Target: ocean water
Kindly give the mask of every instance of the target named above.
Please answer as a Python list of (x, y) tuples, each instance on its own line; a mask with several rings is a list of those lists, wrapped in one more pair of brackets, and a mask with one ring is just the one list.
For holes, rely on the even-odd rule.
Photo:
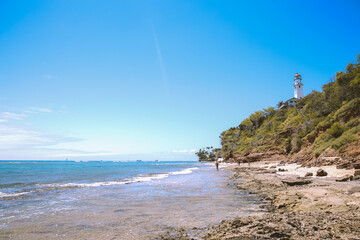
[(263, 203), (255, 196), (249, 195), (236, 189), (229, 179), (231, 173), (222, 169), (216, 172), (214, 165), (195, 162), (83, 162), (61, 161), (0, 161), (0, 239), (155, 239), (160, 235), (169, 233), (179, 228), (183, 228), (194, 238), (199, 237), (207, 227), (218, 223), (222, 220), (254, 214), (261, 212), (259, 206)]

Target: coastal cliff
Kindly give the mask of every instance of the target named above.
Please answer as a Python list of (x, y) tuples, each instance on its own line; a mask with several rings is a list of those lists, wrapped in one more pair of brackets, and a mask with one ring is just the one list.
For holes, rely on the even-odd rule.
[[(255, 112), (237, 126), (222, 132), (220, 136), (221, 140), (221, 149), (209, 149), (208, 154), (203, 155), (202, 149), (197, 153), (201, 160), (213, 160), (220, 157), (229, 162), (252, 161), (263, 159), (281, 159), (302, 164), (306, 166), (327, 165), (335, 164), (345, 168), (350, 167), (352, 163), (360, 159), (360, 53), (356, 61), (347, 65), (345, 70), (337, 72), (335, 77), (328, 83), (322, 86), (322, 92), (313, 91), (302, 99), (298, 99), (294, 107), (279, 108), (271, 107)], [(279, 107), (283, 102), (279, 102)]]

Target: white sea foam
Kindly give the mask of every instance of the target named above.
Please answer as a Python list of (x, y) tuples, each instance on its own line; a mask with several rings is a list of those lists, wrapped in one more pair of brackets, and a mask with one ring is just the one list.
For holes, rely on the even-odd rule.
[(188, 174), (192, 173), (193, 169), (194, 170), (199, 168), (195, 167), (194, 168), (190, 168), (179, 171), (169, 173), (171, 174), (169, 175), (177, 175)]
[(20, 196), (31, 193), (32, 192), (34, 191), (25, 191), (27, 192), (22, 192), (6, 193), (0, 192), (0, 198), (2, 198), (15, 197)]
[(125, 184), (128, 182), (124, 181), (107, 181), (103, 182), (85, 183), (75, 183), (57, 184), (44, 184), (40, 186), (45, 186), (59, 188), (63, 188), (80, 187), (97, 187), (101, 186), (118, 185)]
[[(156, 174), (152, 175), (141, 175), (128, 179), (121, 180), (115, 181), (107, 181), (88, 183), (66, 183), (62, 184), (58, 183), (46, 184), (37, 184), (36, 186), (41, 187), (37, 191), (44, 191), (57, 189), (70, 188), (77, 188), (96, 187), (105, 186), (120, 185), (133, 183), (140, 182), (146, 182), (166, 178), (172, 175), (177, 175), (190, 174), (194, 170), (199, 168), (195, 167), (193, 168), (189, 168), (178, 171), (173, 172)], [(16, 197), (31, 193), (36, 191), (25, 191), (25, 192), (6, 193), (0, 192), (0, 198)]]
[[(55, 184), (47, 184), (44, 186), (60, 188), (75, 187), (96, 187), (103, 186), (120, 185), (133, 183), (138, 182), (146, 182), (158, 179), (162, 179), (170, 176), (171, 175), (191, 174), (194, 170), (199, 168), (194, 167), (196, 168), (190, 168), (179, 171), (171, 172), (167, 173), (163, 173), (151, 175), (140, 175), (129, 179), (117, 181), (106, 181), (102, 182), (86, 183), (77, 183)], [(45, 185), (40, 185), (43, 186)]]
[(190, 168), (174, 172), (157, 174), (153, 175), (140, 175), (136, 177), (127, 180), (117, 181), (93, 182), (95, 183), (77, 183), (57, 184), (50, 184), (51, 187), (93, 187), (106, 186), (117, 185), (128, 184), (138, 182), (145, 182), (154, 180), (158, 179), (162, 179), (167, 177), (171, 175), (175, 175), (188, 174), (192, 173), (193, 170), (198, 168)]

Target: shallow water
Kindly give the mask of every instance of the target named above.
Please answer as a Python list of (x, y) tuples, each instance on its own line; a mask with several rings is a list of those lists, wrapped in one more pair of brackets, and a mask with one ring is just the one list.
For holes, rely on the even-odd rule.
[[(33, 178), (19, 179), (2, 178), (0, 184), (7, 187), (0, 190), (4, 194), (0, 201), (0, 238), (10, 239), (150, 239), (179, 227), (183, 228), (194, 237), (201, 235), (206, 227), (220, 223), (222, 219), (227, 219), (255, 214), (260, 212), (259, 206), (261, 202), (255, 196), (246, 194), (236, 189), (229, 179), (231, 173), (224, 170), (216, 171), (212, 165), (190, 162), (192, 163), (160, 163), (99, 163), (95, 166), (88, 163), (79, 163), (78, 170), (72, 170), (71, 174), (59, 176), (52, 176), (48, 180), (46, 174), (36, 177), (36, 169), (33, 173), (37, 183), (28, 184)], [(59, 173), (64, 171), (54, 170), (50, 166), (45, 166), (46, 172)], [(80, 168), (81, 175), (75, 177)], [(32, 192), (20, 195), (15, 194), (26, 192)], [(122, 169), (116, 171), (115, 166)], [(68, 166), (65, 172), (72, 168)]]

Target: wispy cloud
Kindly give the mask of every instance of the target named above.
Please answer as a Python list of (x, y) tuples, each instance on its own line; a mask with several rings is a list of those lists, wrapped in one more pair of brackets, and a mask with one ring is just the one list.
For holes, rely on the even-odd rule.
[[(53, 110), (46, 108), (33, 107), (29, 107), (28, 110), (26, 110), (20, 113), (7, 112), (1, 112), (0, 115), (0, 123), (2, 122), (6, 122), (10, 120), (21, 120), (27, 117), (31, 114), (42, 113), (53, 113)], [(60, 110), (59, 113), (66, 112), (61, 110)]]
[(53, 109), (41, 107), (28, 107), (27, 110), (26, 110), (23, 112), (29, 114), (46, 113), (65, 114), (67, 114), (70, 112), (66, 110), (68, 108), (65, 106), (60, 106), (59, 109)]
[(10, 126), (5, 124), (0, 124), (0, 150), (9, 149), (17, 149), (20, 151), (25, 148), (45, 147), (62, 143), (67, 142), (79, 141), (79, 139), (60, 135), (58, 134), (51, 133), (38, 131), (21, 127)]
[(50, 79), (58, 79), (58, 77), (53, 75), (47, 74), (43, 75), (43, 78)]
[(183, 150), (175, 150), (172, 152), (177, 153), (185, 153), (189, 151), (185, 149)]
[(39, 112), (43, 112), (50, 113), (54, 111), (52, 110), (47, 108), (33, 107), (31, 107), (27, 108), (31, 111), (29, 112), (34, 112), (32, 113)]
[(27, 115), (23, 113), (19, 114), (10, 112), (2, 112), (0, 115), (0, 122), (5, 122), (11, 120), (20, 120), (26, 117), (27, 117)]
[(59, 149), (58, 146), (60, 144), (79, 141), (83, 139), (71, 137), (61, 134), (39, 130), (29, 127), (29, 121), (28, 116), (32, 114), (43, 113), (53, 113), (53, 110), (47, 108), (31, 107), (21, 113), (5, 112), (0, 112), (0, 159), (49, 159), (56, 154), (67, 152), (79, 152), (79, 151), (68, 149)]
[(166, 89), (168, 86), (168, 80), (166, 72), (165, 65), (163, 59), (162, 53), (158, 40), (157, 35), (154, 29), (153, 30), (153, 37), (157, 53), (159, 63), (161, 70), (162, 75), (163, 83)]

